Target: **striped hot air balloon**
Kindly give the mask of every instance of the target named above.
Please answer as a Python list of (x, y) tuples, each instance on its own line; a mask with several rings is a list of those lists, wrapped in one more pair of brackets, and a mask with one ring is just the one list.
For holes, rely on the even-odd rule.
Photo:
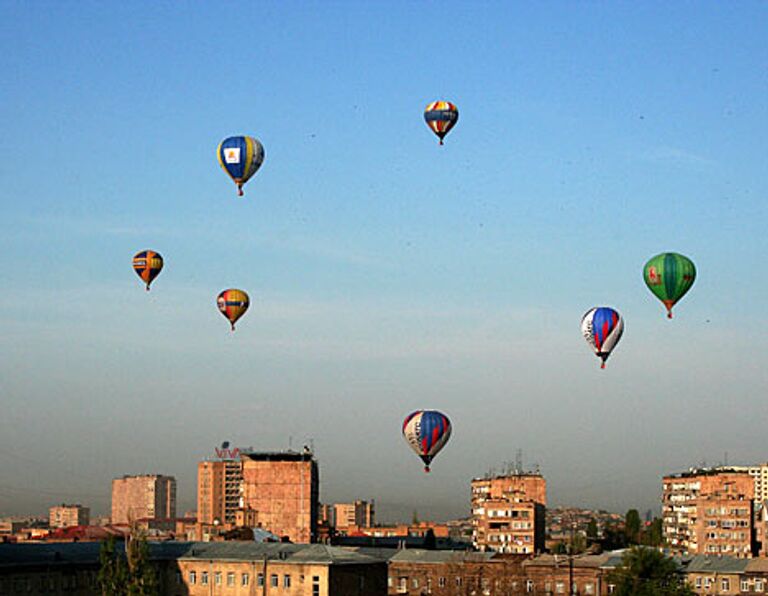
[(443, 139), (454, 126), (458, 119), (458, 111), (455, 105), (446, 101), (435, 101), (428, 104), (424, 111), (424, 119), (431, 130), (437, 135), (440, 140), (439, 144), (443, 146)]
[(151, 250), (144, 250), (136, 254), (133, 258), (133, 267), (138, 276), (145, 282), (147, 291), (150, 291), (150, 285), (161, 271), (163, 267), (163, 257), (158, 253)]
[(235, 331), (235, 324), (239, 318), (243, 316), (249, 307), (249, 297), (247, 293), (238, 289), (228, 289), (221, 292), (217, 298), (217, 304), (220, 311), (224, 317), (228, 319), (231, 325), (231, 330)]
[(605, 368), (605, 362), (620, 339), (623, 333), (624, 327), (623, 319), (617, 311), (608, 307), (596, 307), (589, 310), (583, 317), (581, 323), (582, 334), (595, 353), (601, 360), (601, 368)]
[(239, 196), (243, 196), (243, 186), (256, 172), (262, 165), (264, 158), (264, 149), (261, 143), (255, 138), (246, 136), (235, 136), (224, 139), (217, 148), (217, 154), (219, 162), (224, 171), (230, 176), (237, 186)]
[(645, 264), (644, 271), (644, 281), (653, 294), (663, 303), (667, 310), (667, 317), (672, 319), (672, 308), (690, 289), (696, 279), (696, 269), (692, 261), (686, 257), (677, 253), (668, 252), (656, 255)]
[(447, 416), (438, 411), (428, 410), (417, 410), (406, 417), (402, 426), (402, 433), (405, 439), (425, 464), (424, 472), (430, 472), (430, 462), (444, 446), (450, 437), (451, 433), (451, 424)]

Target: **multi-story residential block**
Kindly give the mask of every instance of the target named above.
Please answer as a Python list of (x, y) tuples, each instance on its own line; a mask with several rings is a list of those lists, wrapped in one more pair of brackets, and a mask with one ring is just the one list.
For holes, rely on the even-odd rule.
[(317, 462), (309, 450), (302, 452), (241, 452), (242, 474), (242, 507), (236, 515), (236, 524), (261, 528), (295, 543), (308, 543), (317, 540), (319, 481), (319, 471)]
[(374, 519), (375, 514), (373, 501), (357, 500), (351, 503), (337, 503), (333, 505), (332, 524), (336, 531), (344, 534), (349, 527), (373, 527), (375, 522)]
[(720, 468), (709, 470), (696, 470), (663, 478), (662, 515), (662, 530), (667, 546), (673, 554), (716, 554), (738, 557), (751, 557), (756, 551), (753, 516), (754, 480), (748, 472)]
[(176, 482), (174, 477), (161, 475), (141, 475), (137, 476), (123, 476), (112, 481), (112, 510), (111, 520), (113, 524), (122, 523), (129, 523), (141, 519), (167, 519), (176, 517)]
[(223, 459), (219, 460), (198, 462), (197, 505), (197, 518), (200, 523), (207, 524), (221, 523), (226, 524), (234, 524), (237, 511), (240, 505), (240, 495), (242, 479), (242, 466), (240, 460)]
[(472, 499), (473, 545), (481, 551), (491, 550), (503, 553), (530, 554), (543, 551), (545, 542), (546, 481), (539, 473), (512, 473), (504, 475), (496, 475), (473, 479), (471, 483)]
[(49, 508), (49, 528), (62, 528), (76, 526), (86, 526), (90, 524), (90, 509), (79, 504), (74, 504), (70, 505), (63, 504)]

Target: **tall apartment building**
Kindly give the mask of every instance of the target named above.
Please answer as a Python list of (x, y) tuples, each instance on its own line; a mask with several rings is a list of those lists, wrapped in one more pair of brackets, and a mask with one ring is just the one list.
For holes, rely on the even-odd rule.
[(512, 473), (504, 475), (494, 475), (473, 479), (471, 483), (472, 503), (473, 545), (481, 551), (494, 551), (505, 553), (527, 554), (543, 551), (545, 542), (546, 482), (539, 473)]
[(337, 503), (333, 505), (332, 526), (338, 531), (343, 532), (351, 527), (370, 527), (374, 526), (375, 520), (374, 503), (361, 500), (357, 500), (351, 503)]
[(240, 505), (240, 494), (242, 479), (242, 468), (240, 460), (227, 459), (198, 462), (197, 505), (197, 518), (199, 523), (212, 524), (216, 522), (234, 524), (237, 511)]
[(663, 478), (662, 512), (662, 530), (665, 541), (672, 554), (728, 555), (741, 558), (751, 557), (756, 550), (753, 517), (754, 479), (747, 470), (718, 469), (696, 470)]
[(79, 504), (74, 504), (70, 505), (63, 504), (49, 508), (49, 528), (61, 528), (84, 525), (90, 525), (90, 509)]
[(291, 451), (283, 452), (241, 452), (242, 476), (242, 507), (237, 516), (237, 524), (262, 528), (296, 543), (316, 542), (318, 522), (319, 470), (317, 462), (309, 450), (300, 453)]
[(167, 519), (176, 517), (176, 482), (174, 477), (161, 475), (140, 475), (136, 476), (123, 476), (112, 481), (112, 498), (111, 523), (128, 523), (140, 519)]

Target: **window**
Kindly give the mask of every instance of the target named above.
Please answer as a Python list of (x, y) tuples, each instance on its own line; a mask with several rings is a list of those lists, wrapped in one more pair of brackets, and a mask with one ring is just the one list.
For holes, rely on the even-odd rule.
[(438, 585), (441, 589), (442, 588), (446, 586), (446, 578), (444, 577), (439, 577), (438, 581)]
[(455, 578), (455, 582), (456, 586), (461, 586), (462, 584), (462, 578), (458, 576)]
[(533, 580), (526, 580), (526, 593), (532, 593), (534, 590), (534, 584)]
[(176, 584), (182, 584), (183, 580), (182, 575), (182, 573), (177, 571), (176, 574)]
[(412, 578), (412, 587), (414, 588), (418, 588), (419, 586), (419, 582), (418, 578)]
[(270, 583), (271, 587), (278, 587), (278, 575), (276, 574), (271, 574), (270, 577)]
[(721, 581), (721, 590), (726, 590), (724, 591), (730, 590), (730, 579), (728, 578), (722, 578)]
[(312, 596), (320, 596), (319, 576), (313, 576), (312, 579)]
[(214, 581), (215, 585), (221, 585), (222, 579), (222, 573), (218, 571), (214, 573)]
[(695, 585), (696, 589), (700, 589), (702, 584), (702, 578), (700, 577), (696, 577), (695, 580)]
[(594, 584), (590, 583), (586, 583), (584, 589), (584, 593), (587, 595), (592, 595), (595, 593), (594, 590)]
[(740, 583), (740, 588), (742, 592), (746, 592), (749, 591), (749, 581), (745, 579), (742, 579)]
[(243, 573), (241, 576), (241, 585), (244, 586), (248, 586), (250, 578), (248, 573)]
[(233, 572), (228, 572), (227, 575), (227, 586), (234, 586), (235, 584), (235, 573)]
[(257, 576), (257, 586), (264, 586), (264, 583), (265, 579), (263, 573), (258, 573)]
[(205, 571), (201, 573), (201, 585), (208, 585), (208, 573), (209, 572)]
[(559, 594), (561, 594), (565, 593), (565, 586), (564, 582), (560, 581), (557, 581), (555, 585), (555, 592)]
[(194, 571), (190, 571), (189, 574), (189, 584), (193, 584), (192, 585), (196, 584), (196, 572)]
[(283, 577), (283, 587), (286, 588), (290, 588), (291, 586), (291, 576), (287, 574), (286, 573)]
[(617, 587), (613, 584), (608, 584), (608, 592), (609, 594), (613, 594), (615, 591), (615, 587)]
[(755, 579), (755, 591), (758, 592), (762, 592), (763, 590), (763, 580), (761, 579)]

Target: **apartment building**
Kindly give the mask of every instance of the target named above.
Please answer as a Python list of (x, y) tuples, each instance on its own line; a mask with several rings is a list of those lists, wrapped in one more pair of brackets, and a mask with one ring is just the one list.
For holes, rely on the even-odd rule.
[(472, 480), (471, 487), (473, 533), (473, 545), (481, 551), (494, 551), (502, 553), (529, 554), (540, 552), (544, 549), (545, 539), (546, 481), (539, 473), (515, 473), (501, 475), (490, 475)]
[(90, 524), (90, 509), (79, 504), (62, 504), (49, 508), (49, 527), (52, 529), (76, 526), (86, 526)]
[(318, 524), (319, 471), (317, 462), (309, 450), (301, 452), (241, 452), (242, 474), (242, 505), (236, 516), (236, 524), (261, 528), (295, 543), (307, 543), (316, 541)]
[(137, 476), (123, 476), (112, 481), (112, 496), (111, 519), (112, 524), (129, 523), (141, 519), (168, 519), (176, 517), (176, 481), (174, 477), (161, 475), (139, 475)]
[(240, 460), (228, 459), (204, 461), (198, 463), (197, 502), (197, 520), (203, 524), (234, 524), (240, 502), (242, 478), (242, 466)]
[(690, 554), (727, 555), (739, 558), (752, 557), (756, 550), (753, 516), (754, 480), (748, 471), (737, 471), (721, 468), (708, 470), (695, 470), (663, 478), (662, 513), (662, 531), (667, 545), (672, 554), (685, 555)]

